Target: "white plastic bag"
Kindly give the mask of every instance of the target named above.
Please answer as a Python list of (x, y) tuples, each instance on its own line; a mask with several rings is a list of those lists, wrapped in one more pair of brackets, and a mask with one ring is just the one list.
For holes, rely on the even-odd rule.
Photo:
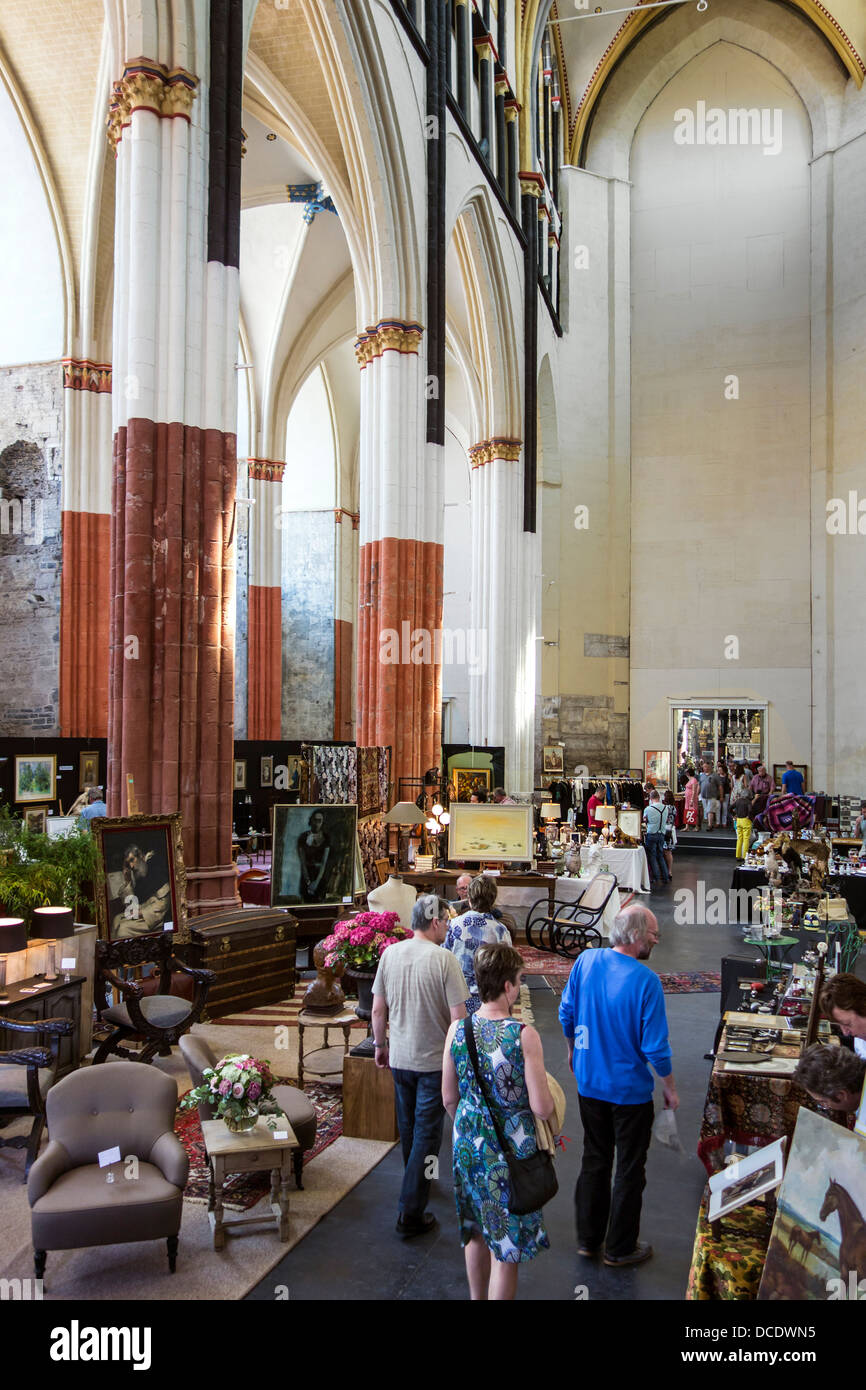
[(658, 1113), (653, 1126), (653, 1136), (658, 1142), (676, 1152), (684, 1152), (678, 1131), (674, 1110), (665, 1108)]

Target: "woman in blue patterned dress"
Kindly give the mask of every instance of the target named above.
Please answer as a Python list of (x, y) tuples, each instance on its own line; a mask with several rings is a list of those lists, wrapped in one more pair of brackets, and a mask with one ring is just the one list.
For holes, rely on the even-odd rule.
[(511, 1019), (511, 1010), (519, 995), (523, 960), (510, 944), (483, 946), (475, 956), (475, 972), (481, 1003), (476, 1013), (451, 1025), (446, 1041), (443, 1062), (442, 1101), (454, 1121), (453, 1152), (455, 1199), (472, 1300), (507, 1300), (515, 1297), (519, 1265), (550, 1246), (541, 1211), (517, 1217), (508, 1212), (509, 1174), (484, 1095), (480, 1092), (465, 1038), (465, 1029), (472, 1026), (487, 1100), (496, 1107), (498, 1123), (516, 1157), (527, 1158), (536, 1151), (534, 1116), (550, 1120), (555, 1110), (547, 1080), (541, 1043), (537, 1030)]
[(510, 933), (493, 913), (497, 895), (497, 884), (491, 876), (479, 875), (471, 880), (468, 890), (469, 910), (456, 918), (449, 929), (443, 946), (456, 956), (466, 979), (468, 994), (466, 1006), (467, 1014), (474, 1014), (480, 1007), (481, 1003), (476, 984), (474, 964), (475, 953), (481, 945), (499, 943), (512, 944)]

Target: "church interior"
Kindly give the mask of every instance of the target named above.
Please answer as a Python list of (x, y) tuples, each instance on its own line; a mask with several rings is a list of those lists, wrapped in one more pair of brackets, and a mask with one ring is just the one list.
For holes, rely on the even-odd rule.
[[(152, 0), (1, 0), (0, 142), (6, 174), (0, 233), (0, 1206), (8, 1238), (0, 1263), (3, 1297), (98, 1302), (526, 1299), (721, 1303), (843, 1298), (866, 1216), (866, 747), (861, 724), (866, 655), (858, 620), (866, 529), (866, 5), (850, 0)], [(488, 1125), (515, 1104), (559, 1184), (548, 1205), (516, 1215), (516, 1158)], [(608, 992), (581, 1043), (589, 993), (611, 961), (646, 1002), (633, 1016)], [(421, 1131), (420, 1081), (439, 1075), (420, 1206), (406, 1195)], [(397, 970), (432, 946), (438, 1003)], [(485, 1096), (504, 1065), (521, 1100)], [(432, 1028), (441, 1060), (411, 1065)], [(445, 999), (462, 968), (466, 1004)], [(652, 1009), (665, 1038), (647, 1042)]]

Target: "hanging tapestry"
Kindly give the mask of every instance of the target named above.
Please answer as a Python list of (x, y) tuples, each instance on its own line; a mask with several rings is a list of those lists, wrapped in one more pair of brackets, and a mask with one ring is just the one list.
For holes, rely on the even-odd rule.
[(389, 745), (378, 749), (378, 767), (380, 804), (384, 810), (390, 809), (390, 784), (391, 750)]
[(357, 800), (357, 751), (355, 747), (316, 746), (314, 750), (314, 775), (318, 788), (318, 799), (321, 804), (354, 804)]
[(358, 821), (357, 829), (365, 880), (368, 890), (378, 886), (379, 881), (375, 865), (377, 859), (387, 858), (387, 826), (382, 816), (378, 815)]
[(381, 750), (377, 747), (363, 747), (357, 749), (358, 761), (358, 818), (374, 814), (384, 808), (380, 792), (379, 771), (379, 755)]

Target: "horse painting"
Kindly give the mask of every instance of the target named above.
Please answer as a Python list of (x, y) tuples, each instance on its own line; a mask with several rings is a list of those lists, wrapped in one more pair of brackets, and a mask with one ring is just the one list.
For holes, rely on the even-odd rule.
[(837, 1213), (842, 1233), (839, 1256), (840, 1272), (844, 1281), (848, 1280), (850, 1271), (855, 1271), (855, 1277), (859, 1279), (859, 1271), (866, 1269), (866, 1222), (848, 1191), (832, 1177), (825, 1193), (819, 1219), (823, 1221), (833, 1212)]
[(807, 1234), (800, 1226), (793, 1226), (788, 1243), (788, 1253), (791, 1255), (796, 1246), (803, 1246), (803, 1265), (807, 1263), (813, 1245), (819, 1238), (819, 1233), (816, 1229)]

